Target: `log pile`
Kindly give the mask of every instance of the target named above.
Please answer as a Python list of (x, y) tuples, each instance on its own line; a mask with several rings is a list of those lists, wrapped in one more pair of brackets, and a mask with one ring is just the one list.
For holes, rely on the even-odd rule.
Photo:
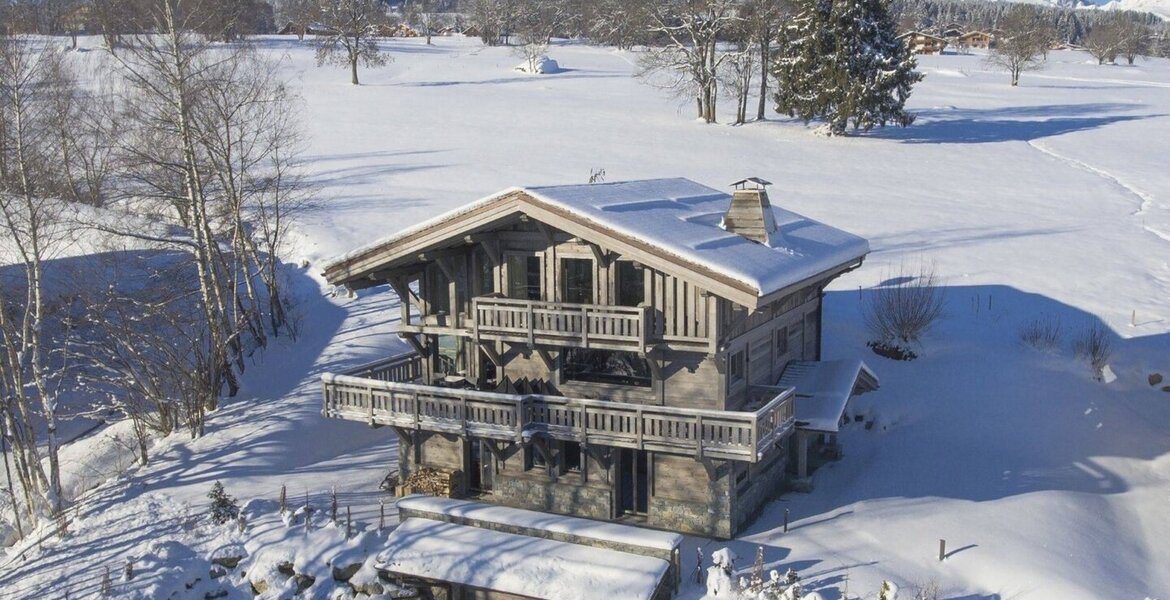
[(436, 469), (429, 467), (420, 467), (408, 477), (405, 484), (400, 486), (399, 497), (414, 493), (451, 498), (456, 488), (456, 472)]

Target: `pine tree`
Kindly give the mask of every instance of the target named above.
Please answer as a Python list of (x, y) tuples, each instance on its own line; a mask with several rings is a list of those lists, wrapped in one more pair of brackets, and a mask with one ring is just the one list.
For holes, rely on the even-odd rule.
[(918, 64), (905, 45), (896, 38), (896, 25), (889, 12), (886, 0), (798, 0), (798, 15), (783, 32), (782, 52), (773, 69), (777, 84), (775, 99), (778, 112), (801, 118), (806, 123), (817, 118), (826, 121), (830, 135), (843, 135), (849, 126), (867, 131), (874, 127), (892, 124), (907, 126), (913, 122), (914, 116), (903, 109), (913, 85), (923, 78), (915, 69)]
[(208, 495), (211, 500), (210, 508), (210, 516), (213, 523), (220, 525), (236, 519), (239, 514), (239, 509), (238, 505), (233, 497), (227, 494), (221, 482), (216, 481)]

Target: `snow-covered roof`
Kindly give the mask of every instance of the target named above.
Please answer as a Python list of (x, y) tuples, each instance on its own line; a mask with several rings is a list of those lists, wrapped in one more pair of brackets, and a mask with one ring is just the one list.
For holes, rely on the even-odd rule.
[(525, 597), (554, 600), (587, 600), (599, 598), (630, 600), (650, 600), (670, 567), (664, 560), (615, 551), (418, 518), (409, 518), (397, 527), (387, 541), (387, 550), (379, 555), (379, 566), (393, 573), (453, 583)]
[(731, 202), (731, 195), (684, 178), (670, 178), (594, 184), (513, 188), (490, 196), (336, 258), (325, 266), (328, 278), (335, 283), (347, 283), (347, 277), (357, 278), (374, 268), (369, 265), (355, 273), (347, 267), (393, 249), (395, 244), (520, 192), (536, 205), (566, 215), (594, 229), (600, 236), (609, 235), (621, 241), (647, 244), (659, 255), (737, 282), (747, 291), (759, 298), (832, 269), (860, 261), (870, 249), (867, 240), (776, 206), (771, 208), (777, 231), (766, 245), (727, 231), (719, 225)]
[(854, 394), (877, 389), (879, 382), (877, 376), (862, 360), (835, 360), (831, 361), (793, 361), (788, 363), (777, 385), (793, 387), (796, 391), (795, 418), (799, 429), (834, 433), (838, 431), (840, 421), (849, 400)]
[(528, 529), (542, 530), (547, 532), (616, 543), (631, 546), (638, 546), (667, 551), (672, 551), (682, 543), (683, 537), (679, 534), (567, 516), (556, 516), (545, 513), (472, 501), (417, 495), (400, 499), (397, 504), (400, 510), (412, 510), (445, 515), (462, 519), (470, 519)]

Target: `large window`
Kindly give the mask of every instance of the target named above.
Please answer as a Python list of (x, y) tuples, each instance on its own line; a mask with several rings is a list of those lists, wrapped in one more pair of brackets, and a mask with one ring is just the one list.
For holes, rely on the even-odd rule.
[(563, 368), (564, 378), (569, 381), (578, 381), (646, 387), (651, 386), (651, 374), (647, 360), (631, 352), (573, 348), (565, 350)]
[(476, 248), (474, 253), (475, 261), (478, 271), (477, 288), (476, 293), (480, 295), (487, 295), (495, 292), (495, 276), (492, 262), (487, 253), (481, 248)]
[(635, 263), (628, 261), (618, 261), (617, 266), (617, 278), (616, 303), (621, 306), (637, 306), (645, 301), (645, 273), (643, 268)]
[(541, 260), (539, 256), (533, 255), (509, 255), (507, 259), (508, 294), (509, 298), (528, 300), (542, 300), (541, 279)]
[(563, 302), (581, 304), (594, 304), (593, 283), (593, 261), (589, 259), (573, 258), (563, 258), (561, 263), (562, 296)]
[(729, 380), (732, 385), (740, 382), (744, 379), (745, 371), (745, 353), (741, 350), (730, 355), (728, 360), (729, 364), (728, 373), (729, 371)]

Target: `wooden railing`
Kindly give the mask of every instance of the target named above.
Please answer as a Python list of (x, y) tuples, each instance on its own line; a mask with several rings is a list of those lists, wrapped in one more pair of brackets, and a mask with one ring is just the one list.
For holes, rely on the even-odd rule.
[(472, 334), (476, 341), (483, 339), (494, 339), (532, 344), (542, 343), (559, 345), (645, 352), (651, 324), (650, 308), (585, 304), (557, 303), (503, 298), (477, 297), (473, 299), (473, 313)]
[(772, 444), (793, 428), (793, 389), (784, 388), (756, 411), (725, 411), (675, 408), (537, 395), (516, 395), (454, 389), (330, 374), (324, 375), (324, 416), (408, 428), (521, 442), (532, 435), (544, 434), (557, 439), (683, 455), (752, 462), (758, 461)]
[(349, 370), (345, 374), (351, 376), (382, 381), (402, 382), (406, 383), (421, 381), (423, 377), (423, 363), (422, 356), (412, 350), (389, 358), (365, 364)]

